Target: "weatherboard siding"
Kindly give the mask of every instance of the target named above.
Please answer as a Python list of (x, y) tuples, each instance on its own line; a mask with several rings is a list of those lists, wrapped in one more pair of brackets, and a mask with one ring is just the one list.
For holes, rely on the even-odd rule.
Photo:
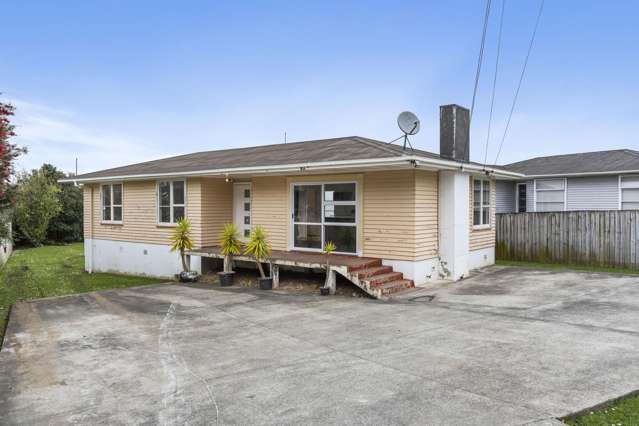
[(516, 196), (515, 181), (496, 181), (496, 213), (511, 213), (515, 211), (516, 205)]
[(221, 234), (225, 224), (233, 222), (233, 185), (220, 178), (201, 178), (201, 218), (202, 246), (211, 246), (219, 244)]
[(438, 173), (410, 170), (364, 173), (363, 210), (364, 256), (376, 257), (395, 260), (421, 260), (436, 257), (438, 249), (438, 219), (437, 215), (438, 197)]
[(275, 176), (273, 177), (256, 177), (252, 179), (251, 220), (253, 225), (262, 225), (267, 233), (272, 248), (279, 250), (288, 250), (287, 228), (290, 221), (288, 198), (287, 180), (285, 176)]
[(619, 185), (618, 176), (600, 176), (598, 177), (589, 177), (571, 178), (567, 179), (567, 210), (617, 210), (619, 207)]
[[(123, 186), (123, 219), (121, 224), (101, 223), (101, 212), (100, 184), (84, 185), (85, 203), (85, 213), (89, 213), (90, 221), (85, 220), (85, 238), (134, 242), (153, 244), (164, 244), (168, 245), (173, 226), (157, 225), (157, 219), (156, 181), (124, 181)], [(196, 245), (201, 243), (200, 189), (199, 179), (187, 179), (187, 197), (186, 204), (187, 217), (193, 222), (193, 238)], [(90, 205), (94, 206), (92, 215)], [(93, 190), (91, 197), (91, 186)]]

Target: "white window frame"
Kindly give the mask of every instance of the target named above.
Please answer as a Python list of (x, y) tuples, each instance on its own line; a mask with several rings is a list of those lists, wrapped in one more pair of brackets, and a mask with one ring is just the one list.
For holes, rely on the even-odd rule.
[[(156, 224), (159, 226), (167, 226), (172, 227), (176, 225), (174, 214), (174, 207), (184, 207), (184, 217), (187, 218), (187, 183), (186, 179), (161, 179), (156, 182)], [(170, 216), (170, 222), (163, 222), (160, 220), (161, 216), (160, 211), (161, 206), (160, 201), (160, 192), (159, 188), (160, 184), (166, 182), (170, 183), (170, 198), (169, 202)], [(183, 182), (184, 194), (184, 204), (174, 204), (173, 199), (174, 195), (173, 187), (175, 182)]]
[[(355, 243), (356, 247), (354, 253), (348, 252), (333, 252), (337, 254), (354, 255), (361, 255), (359, 237), (360, 233), (359, 206), (360, 193), (359, 183), (356, 181), (295, 181), (290, 183), (289, 193), (290, 195), (290, 221), (289, 250), (316, 252), (322, 252), (325, 243), (324, 228), (326, 225), (331, 226), (348, 226), (356, 228)], [(355, 184), (355, 223), (325, 222), (325, 210), (324, 187), (331, 184)], [(321, 192), (321, 223), (299, 222), (294, 222), (294, 192), (295, 186), (304, 186), (306, 185), (319, 185), (322, 187)], [(321, 231), (322, 248), (318, 249), (312, 248), (299, 248), (295, 246), (294, 225), (320, 225)], [(352, 201), (330, 202), (334, 205), (353, 205)]]
[[(567, 197), (568, 185), (567, 178), (550, 178), (548, 179), (534, 179), (534, 211), (538, 213), (538, 203), (551, 203), (549, 202), (539, 202), (537, 196), (538, 192), (558, 192), (563, 191), (563, 205), (562, 210), (557, 211), (567, 211)], [(538, 181), (563, 181), (563, 189), (539, 189), (538, 185)]]
[[(124, 214), (123, 206), (124, 202), (124, 187), (123, 182), (110, 182), (108, 183), (104, 183), (100, 185), (100, 223), (105, 224), (123, 224)], [(111, 220), (104, 220), (104, 191), (108, 186), (110, 193), (111, 206), (110, 204), (110, 214)], [(113, 189), (114, 185), (121, 185), (121, 204), (114, 204)], [(121, 220), (114, 220), (114, 207), (120, 207), (121, 211), (122, 211)]]
[[(492, 194), (493, 189), (490, 179), (474, 178), (473, 177), (472, 182), (471, 193), (473, 194), (472, 201), (472, 229), (490, 229), (492, 226)], [(475, 207), (474, 190), (475, 182), (477, 181), (481, 182), (480, 189), (480, 202), (479, 206), (480, 212), (479, 216), (480, 220), (480, 224), (475, 225), (474, 220)], [(485, 204), (483, 199), (484, 189), (484, 184), (487, 184), (489, 191), (488, 204)], [(483, 224), (483, 209), (488, 207), (489, 211), (488, 216), (488, 222)]]
[(624, 178), (639, 178), (639, 175), (619, 175), (618, 181), (619, 183), (619, 210), (636, 210), (634, 209), (624, 209), (623, 206), (623, 190), (626, 189), (639, 189), (639, 184), (633, 185), (628, 186), (624, 187), (624, 181), (623, 183)]

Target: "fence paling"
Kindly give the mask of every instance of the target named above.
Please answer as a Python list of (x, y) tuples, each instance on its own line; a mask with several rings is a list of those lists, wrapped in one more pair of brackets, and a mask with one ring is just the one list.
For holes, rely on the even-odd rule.
[(504, 260), (519, 260), (543, 262), (553, 262), (639, 269), (639, 210), (628, 210), (624, 211), (587, 211), (519, 213), (497, 214), (496, 220), (497, 258)]

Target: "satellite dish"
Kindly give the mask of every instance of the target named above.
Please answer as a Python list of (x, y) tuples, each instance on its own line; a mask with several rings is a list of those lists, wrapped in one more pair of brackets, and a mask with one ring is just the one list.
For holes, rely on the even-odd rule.
[(414, 113), (407, 111), (403, 111), (405, 112), (400, 113), (397, 119), (398, 125), (401, 130), (407, 135), (414, 135), (418, 133), (420, 129), (420, 121)]

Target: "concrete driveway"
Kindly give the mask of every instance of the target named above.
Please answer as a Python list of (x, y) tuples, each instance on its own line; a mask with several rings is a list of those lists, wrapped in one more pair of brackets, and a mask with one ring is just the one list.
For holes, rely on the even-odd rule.
[(450, 425), (555, 424), (557, 418), (639, 389), (639, 281), (638, 277), (512, 269), (494, 267), (459, 284), (424, 289), (411, 296), (436, 295), (431, 303), (425, 298), (387, 302), (353, 298), (298, 296), (243, 290), (215, 290), (174, 285), (157, 285), (15, 304), (0, 358), (0, 423), (7, 424), (391, 424)]

